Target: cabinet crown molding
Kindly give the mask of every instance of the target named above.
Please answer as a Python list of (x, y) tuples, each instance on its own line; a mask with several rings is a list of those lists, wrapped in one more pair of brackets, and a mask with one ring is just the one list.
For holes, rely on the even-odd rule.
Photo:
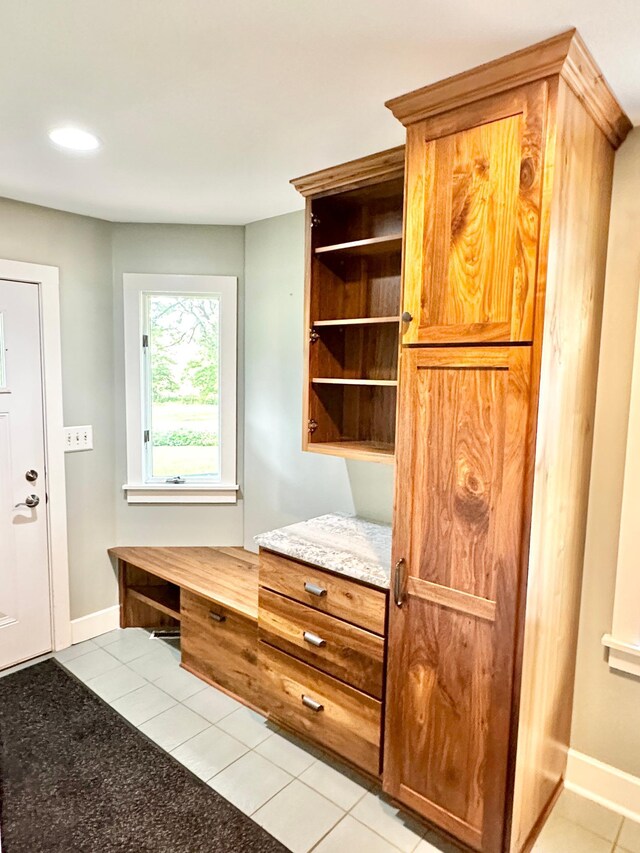
[(396, 118), (405, 126), (532, 82), (551, 77), (561, 77), (580, 100), (615, 149), (620, 146), (633, 126), (575, 28), (556, 36), (501, 58), (390, 100), (385, 103)]
[(320, 195), (331, 194), (338, 191), (343, 192), (349, 189), (356, 189), (369, 183), (390, 179), (402, 177), (404, 173), (405, 145), (397, 147), (360, 158), (297, 178), (289, 182), (305, 197), (311, 197)]

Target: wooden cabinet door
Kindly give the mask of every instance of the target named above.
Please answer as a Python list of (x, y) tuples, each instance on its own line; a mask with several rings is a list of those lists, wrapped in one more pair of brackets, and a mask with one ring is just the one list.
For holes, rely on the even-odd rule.
[(542, 184), (543, 136), (548, 84), (542, 82), (409, 126), (407, 138), (407, 179), (403, 310), (412, 316), (412, 321), (404, 324), (403, 344), (420, 344), (530, 341), (532, 337), (533, 302), (536, 282)]
[(472, 847), (492, 852), (501, 850), (509, 737), (516, 606), (520, 561), (529, 383), (530, 347), (405, 348), (402, 357), (393, 552), (395, 561), (405, 561), (394, 569), (393, 590), (405, 598), (400, 607), (390, 602), (384, 777), (385, 791)]

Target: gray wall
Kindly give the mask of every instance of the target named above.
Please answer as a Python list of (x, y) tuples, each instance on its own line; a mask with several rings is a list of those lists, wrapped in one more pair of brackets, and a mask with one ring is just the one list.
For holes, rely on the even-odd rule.
[(243, 507), (242, 492), (236, 505), (188, 506), (128, 505), (121, 488), (126, 481), (126, 450), (122, 274), (126, 273), (209, 274), (238, 276), (238, 300), (238, 483), (243, 484), (244, 308), (244, 228), (237, 226), (206, 226), (117, 224), (113, 228), (113, 295), (114, 301), (113, 324), (115, 363), (116, 473), (115, 496), (117, 545), (241, 545), (243, 540)]
[(371, 518), (390, 521), (392, 506), (393, 467), (389, 465), (355, 462), (301, 451), (303, 353), (304, 247), (304, 213), (297, 212), (250, 224), (246, 228), (245, 275), (246, 279), (245, 362), (245, 547), (255, 549), (252, 538), (256, 533), (331, 511), (356, 512)]
[(0, 198), (0, 258), (58, 266), (60, 270), (61, 320), (64, 418), (67, 425), (93, 424), (95, 451), (66, 454), (71, 602), (72, 618), (107, 607), (117, 599), (117, 589), (106, 549), (115, 542), (115, 504), (113, 496), (115, 486), (114, 401), (111, 244), (111, 225), (105, 222)]
[(596, 408), (592, 465), (572, 735), (572, 746), (579, 751), (640, 777), (640, 679), (608, 669), (606, 651), (601, 644), (602, 635), (611, 631), (625, 456), (640, 266), (640, 129), (635, 129), (616, 156)]

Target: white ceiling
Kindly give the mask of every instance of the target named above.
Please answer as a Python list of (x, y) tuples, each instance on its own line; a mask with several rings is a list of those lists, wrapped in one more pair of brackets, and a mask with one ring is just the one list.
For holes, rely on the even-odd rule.
[[(297, 209), (303, 204), (288, 182), (292, 177), (403, 143), (403, 130), (383, 104), (389, 98), (577, 26), (633, 122), (640, 122), (640, 1), (631, 0), (490, 0), (230, 0), (0, 0), (0, 195), (114, 220), (131, 221), (241, 224)], [(71, 156), (51, 147), (46, 135), (51, 126), (72, 122), (96, 133), (105, 143), (97, 155)]]

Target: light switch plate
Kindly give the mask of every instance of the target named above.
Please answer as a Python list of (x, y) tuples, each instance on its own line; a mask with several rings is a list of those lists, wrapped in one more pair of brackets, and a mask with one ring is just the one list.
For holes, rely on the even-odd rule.
[(83, 425), (85, 426), (64, 427), (64, 446), (65, 452), (71, 452), (89, 450), (93, 450), (93, 433), (91, 425)]

